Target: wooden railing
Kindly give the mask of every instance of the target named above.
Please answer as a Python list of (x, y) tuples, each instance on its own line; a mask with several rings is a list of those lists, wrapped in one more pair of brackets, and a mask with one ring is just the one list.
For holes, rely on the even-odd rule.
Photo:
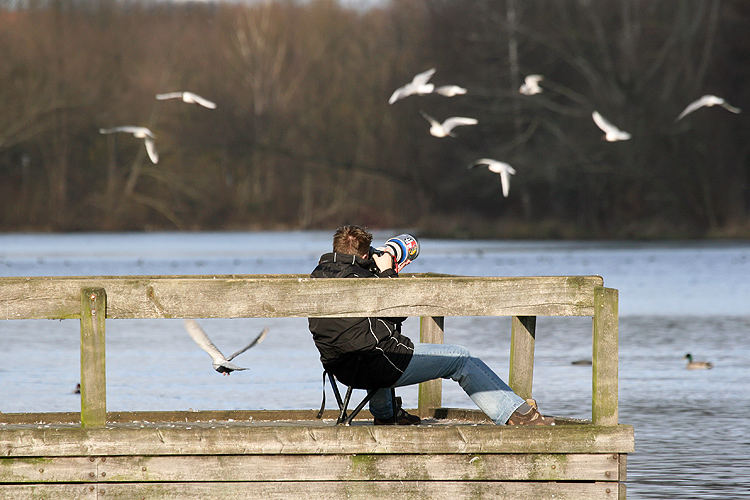
[[(0, 319), (81, 319), (81, 424), (85, 427), (102, 427), (106, 421), (105, 320), (128, 318), (218, 318), (406, 316), (420, 316), (420, 341), (443, 343), (445, 316), (512, 316), (509, 385), (523, 398), (532, 396), (536, 316), (591, 316), (593, 320), (592, 368), (592, 423), (611, 427), (618, 424), (618, 292), (604, 287), (602, 278), (597, 276), (511, 277), (479, 277), (404, 275), (398, 280), (352, 279), (312, 279), (305, 275), (219, 275), (211, 276), (47, 277), (0, 278)], [(419, 413), (441, 406), (441, 380), (420, 384), (419, 395)]]

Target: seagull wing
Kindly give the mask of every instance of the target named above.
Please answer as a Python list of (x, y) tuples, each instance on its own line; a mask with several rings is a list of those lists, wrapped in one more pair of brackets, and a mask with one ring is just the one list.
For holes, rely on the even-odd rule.
[(144, 127), (130, 126), (120, 126), (116, 127), (108, 128), (104, 129), (104, 128), (100, 129), (100, 134), (108, 134), (120, 132), (135, 134), (144, 130)]
[(415, 86), (420, 86), (426, 84), (435, 72), (435, 67), (428, 70), (418, 74), (413, 78), (412, 83)]
[(473, 118), (461, 117), (450, 117), (443, 122), (442, 126), (448, 133), (457, 126), (472, 125), (476, 125), (479, 121)]
[(210, 109), (214, 109), (217, 107), (215, 103), (204, 98), (198, 95), (191, 92), (184, 92), (184, 97), (191, 99), (195, 103), (199, 105)]
[(262, 342), (266, 336), (268, 332), (268, 328), (264, 328), (260, 334), (251, 342), (246, 346), (227, 357), (227, 361), (230, 361), (240, 354), (241, 354), (256, 345)]
[(152, 137), (148, 136), (144, 138), (144, 141), (147, 153), (150, 159), (153, 164), (158, 164), (158, 153), (156, 150), (155, 143)]
[(708, 96), (704, 96), (699, 99), (692, 102), (679, 114), (675, 121), (679, 120), (688, 114), (706, 105), (706, 97)]
[(420, 114), (432, 125), (439, 125), (439, 122), (426, 113), (421, 110), (420, 109)]
[(410, 95), (411, 95), (410, 86), (404, 86), (395, 90), (389, 99), (389, 104), (392, 104), (401, 99)]
[(610, 123), (599, 113), (596, 111), (592, 111), (592, 117), (594, 122), (600, 129), (606, 133), (615, 132), (619, 130)]
[(196, 321), (192, 320), (184, 320), (185, 327), (191, 337), (199, 347), (209, 354), (214, 364), (221, 365), (228, 361), (215, 345), (213, 344), (204, 331)]
[(497, 163), (496, 160), (488, 159), (479, 159), (474, 162), (468, 167), (469, 169), (484, 165), (490, 166), (494, 164), (495, 163)]
[(720, 105), (727, 110), (733, 113), (738, 114), (741, 112), (741, 109), (733, 106), (728, 103), (724, 100)]
[(174, 99), (178, 98), (181, 99), (184, 93), (180, 92), (168, 92), (170, 93), (166, 93), (158, 94), (155, 96), (157, 100), (161, 100)]
[(501, 184), (503, 196), (507, 198), (508, 196), (510, 184), (510, 175), (515, 175), (515, 169), (504, 163), (500, 165), (503, 166), (502, 167), (499, 173), (500, 174)]

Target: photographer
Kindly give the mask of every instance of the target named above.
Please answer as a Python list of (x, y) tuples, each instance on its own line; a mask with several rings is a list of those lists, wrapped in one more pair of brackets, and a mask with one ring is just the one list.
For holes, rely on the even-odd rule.
[[(455, 379), (481, 410), (497, 424), (522, 425), (555, 425), (552, 417), (543, 417), (536, 408), (517, 395), (481, 360), (470, 355), (467, 349), (459, 345), (415, 343), (401, 333), (401, 322), (406, 318), (309, 318), (309, 327), (325, 368), (345, 384), (360, 388), (380, 388), (371, 399), (369, 406), (376, 425), (390, 424), (407, 425), (419, 424), (420, 418), (407, 413), (399, 406), (394, 417), (390, 388), (410, 385), (440, 378)], [(387, 253), (371, 252), (372, 234), (362, 227), (348, 225), (338, 228), (333, 237), (333, 252), (322, 255), (316, 268), (310, 275), (314, 278), (397, 278), (393, 257)]]

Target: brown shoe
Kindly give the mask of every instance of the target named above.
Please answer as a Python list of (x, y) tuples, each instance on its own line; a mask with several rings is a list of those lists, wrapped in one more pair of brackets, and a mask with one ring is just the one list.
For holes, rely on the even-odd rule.
[(555, 418), (541, 415), (538, 411), (535, 400), (527, 400), (527, 404), (531, 405), (531, 410), (524, 414), (522, 414), (517, 411), (513, 413), (507, 421), (507, 425), (518, 425), (541, 426), (551, 426), (555, 425)]

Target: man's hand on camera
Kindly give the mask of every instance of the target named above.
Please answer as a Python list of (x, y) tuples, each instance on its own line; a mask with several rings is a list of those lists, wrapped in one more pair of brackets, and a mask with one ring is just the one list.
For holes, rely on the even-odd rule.
[(384, 252), (380, 254), (373, 254), (372, 258), (375, 263), (380, 271), (382, 272), (393, 267), (393, 258), (388, 252)]

